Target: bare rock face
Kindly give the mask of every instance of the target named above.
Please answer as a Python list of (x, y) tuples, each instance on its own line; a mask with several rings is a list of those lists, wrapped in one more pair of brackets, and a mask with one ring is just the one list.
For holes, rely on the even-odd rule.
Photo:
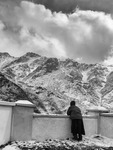
[[(99, 105), (102, 100), (102, 105), (110, 109), (110, 104), (113, 103), (112, 96), (113, 98), (113, 66), (106, 66), (99, 64), (91, 64), (79, 63), (71, 59), (67, 59), (62, 61), (56, 58), (51, 58), (43, 57), (37, 54), (30, 52), (18, 58), (14, 58), (7, 53), (0, 53), (0, 69), (2, 74), (1, 79), (3, 74), (5, 79), (7, 79), (7, 82), (13, 83), (9, 91), (7, 87), (8, 93), (4, 95), (1, 94), (1, 99), (8, 100), (10, 94), (12, 93), (13, 100), (16, 101), (18, 97), (16, 97), (20, 91), (21, 88), (24, 91), (25, 95), (19, 98), (26, 97), (37, 106), (37, 112), (54, 113), (66, 113), (67, 108), (71, 100), (76, 100), (77, 104), (82, 110), (84, 112), (87, 107), (94, 105)], [(7, 84), (1, 80), (0, 84), (2, 85), (0, 89), (2, 94), (4, 91), (3, 86)], [(15, 86), (18, 87), (14, 93)], [(3, 64), (5, 59), (5, 66)], [(10, 62), (8, 59), (5, 58), (10, 58)]]
[(15, 101), (17, 98), (17, 100), (20, 99), (28, 99), (28, 97), (24, 91), (25, 90), (22, 90), (19, 86), (14, 83), (10, 81), (1, 73), (0, 74), (0, 99), (8, 101)]
[(113, 72), (112, 72), (107, 76), (106, 81), (106, 83), (104, 87), (101, 91), (101, 92), (103, 96), (109, 93), (113, 90)]
[(6, 52), (2, 53), (0, 51), (0, 68), (3, 68), (4, 67), (12, 61), (16, 59), (15, 58), (11, 56), (7, 53)]

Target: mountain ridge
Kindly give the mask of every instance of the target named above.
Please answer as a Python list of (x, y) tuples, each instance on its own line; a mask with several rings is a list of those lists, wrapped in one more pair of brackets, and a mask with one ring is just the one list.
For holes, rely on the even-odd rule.
[[(7, 54), (7, 55), (4, 59), (0, 57), (0, 66), (1, 74), (3, 74), (5, 78), (11, 82), (15, 83), (15, 85), (19, 86), (26, 94), (28, 99), (35, 104), (37, 108), (36, 111), (46, 113), (66, 113), (66, 110), (71, 100), (76, 100), (78, 106), (85, 112), (88, 107), (95, 105), (99, 105), (101, 104), (106, 107), (112, 110), (113, 105), (111, 105), (113, 101), (111, 100), (112, 96), (113, 86), (113, 66), (107, 66), (100, 64), (90, 64), (80, 63), (71, 59), (62, 60), (55, 58), (47, 58), (31, 52), (29, 52), (22, 56), (17, 58), (15, 58)], [(6, 65), (3, 66), (1, 65), (4, 61), (5, 59)], [(12, 96), (12, 100), (16, 101), (17, 99)], [(7, 61), (7, 57), (11, 57), (10, 61)], [(0, 53), (0, 56), (2, 56), (2, 53)], [(7, 97), (10, 96), (6, 94)], [(0, 89), (2, 92), (1, 86)]]

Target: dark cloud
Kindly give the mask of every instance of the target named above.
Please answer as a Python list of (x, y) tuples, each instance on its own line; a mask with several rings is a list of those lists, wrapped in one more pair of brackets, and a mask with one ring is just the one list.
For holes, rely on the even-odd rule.
[(38, 4), (42, 4), (46, 6), (46, 8), (48, 8), (53, 11), (57, 11), (57, 12), (61, 11), (65, 13), (69, 13), (71, 12), (78, 6), (81, 8), (79, 9), (86, 10), (101, 11), (103, 11), (107, 13), (112, 13), (113, 11), (113, 0), (32, 0), (33, 2)]

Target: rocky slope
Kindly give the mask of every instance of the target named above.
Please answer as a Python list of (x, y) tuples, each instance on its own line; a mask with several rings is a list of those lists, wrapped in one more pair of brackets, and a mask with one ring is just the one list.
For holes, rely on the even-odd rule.
[(23, 91), (25, 90), (23, 90), (17, 85), (9, 80), (1, 73), (0, 74), (0, 98), (1, 100), (10, 101), (16, 101), (16, 99), (25, 99), (26, 98), (27, 100), (28, 97), (26, 93)]
[(0, 51), (0, 70), (2, 68), (14, 60), (15, 60), (15, 58), (11, 56), (7, 53), (6, 52), (2, 53)]
[[(25, 95), (24, 97), (16, 97), (10, 92), (4, 95), (8, 98), (1, 97), (2, 100), (8, 100), (15, 101), (19, 99), (27, 99), (36, 104), (38, 112), (55, 113), (65, 113), (69, 104), (70, 100), (76, 100), (78, 105), (80, 106), (83, 112), (85, 112), (86, 108), (93, 105), (97, 105), (101, 104), (106, 107), (112, 110), (113, 104), (113, 66), (106, 66), (99, 64), (81, 64), (73, 60), (69, 59), (64, 60), (60, 60), (56, 58), (51, 58), (43, 57), (37, 54), (33, 53), (28, 53), (18, 58), (11, 57), (8, 53), (8, 57), (12, 58), (10, 60), (2, 57), (5, 53), (0, 53), (0, 69), (2, 74), (8, 81), (13, 83), (24, 91)], [(0, 87), (0, 92), (4, 93), (3, 92), (3, 88)], [(10, 87), (13, 91), (14, 86)], [(1, 84), (2, 79), (0, 83)]]

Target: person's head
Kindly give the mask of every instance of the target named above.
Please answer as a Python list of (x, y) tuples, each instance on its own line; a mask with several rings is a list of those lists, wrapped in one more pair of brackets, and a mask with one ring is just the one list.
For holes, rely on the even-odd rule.
[(70, 104), (70, 106), (75, 106), (76, 102), (75, 101), (71, 101)]

